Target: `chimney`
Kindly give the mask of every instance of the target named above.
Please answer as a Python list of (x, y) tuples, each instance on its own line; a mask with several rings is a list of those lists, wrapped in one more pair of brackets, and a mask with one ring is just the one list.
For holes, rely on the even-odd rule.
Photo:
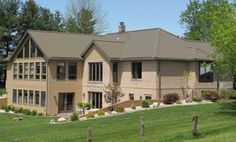
[(119, 29), (119, 33), (125, 32), (126, 30), (126, 25), (125, 27), (124, 22), (120, 22)]

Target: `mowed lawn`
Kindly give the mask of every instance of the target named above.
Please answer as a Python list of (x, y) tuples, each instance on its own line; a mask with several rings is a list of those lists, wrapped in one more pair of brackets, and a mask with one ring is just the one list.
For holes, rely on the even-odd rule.
[[(144, 129), (145, 137), (145, 142), (183, 142), (187, 141), (194, 142), (236, 142), (236, 102), (229, 102), (209, 104), (189, 106), (178, 106), (144, 111), (106, 118), (97, 119), (97, 120), (80, 121), (64, 124), (49, 125), (49, 120), (52, 118), (39, 116), (36, 117), (32, 116), (23, 116), (25, 120), (18, 122), (13, 121), (14, 115), (10, 114), (0, 114), (0, 142), (11, 142), (15, 139), (19, 139), (22, 142), (86, 142), (87, 131), (90, 126), (93, 130), (93, 137), (94, 142), (139, 142), (139, 120), (141, 116), (144, 116), (145, 130)], [(199, 116), (199, 137), (193, 138), (191, 134), (192, 128), (192, 115), (197, 112)]]

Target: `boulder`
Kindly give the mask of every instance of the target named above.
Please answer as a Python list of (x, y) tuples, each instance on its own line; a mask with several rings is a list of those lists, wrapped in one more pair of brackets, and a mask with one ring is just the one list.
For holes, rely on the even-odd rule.
[(66, 119), (64, 117), (60, 117), (62, 118), (57, 119), (57, 122), (66, 122)]
[(192, 103), (193, 101), (191, 97), (189, 97), (184, 101), (187, 103)]
[(154, 102), (153, 105), (154, 108), (158, 107), (158, 103), (156, 102)]
[(12, 119), (15, 121), (19, 121), (23, 120), (23, 118), (18, 116)]
[(111, 114), (114, 115), (118, 114), (118, 112), (114, 111), (112, 111)]

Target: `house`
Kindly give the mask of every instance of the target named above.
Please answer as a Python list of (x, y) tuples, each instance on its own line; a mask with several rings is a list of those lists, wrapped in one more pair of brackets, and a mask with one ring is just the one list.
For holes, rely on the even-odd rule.
[[(7, 58), (7, 82), (8, 104), (33, 110), (47, 114), (56, 114), (75, 110), (77, 102), (91, 102), (94, 108), (100, 108), (108, 106), (104, 100), (104, 86), (113, 82), (118, 82), (125, 96), (120, 101), (132, 100), (157, 99), (168, 93), (177, 93), (184, 98), (184, 88), (188, 87), (187, 94), (200, 94), (202, 90), (211, 89), (215, 90), (217, 87), (216, 75), (213, 73), (208, 56), (212, 49), (209, 43), (194, 41), (186, 41), (168, 32), (158, 28), (133, 31), (125, 31), (125, 26), (122, 22), (119, 26), (119, 32), (102, 35), (90, 35), (28, 30), (22, 39), (12, 56)], [(230, 78), (221, 79), (220, 86), (232, 88), (232, 82)], [(190, 72), (187, 78), (182, 77), (184, 72)]]

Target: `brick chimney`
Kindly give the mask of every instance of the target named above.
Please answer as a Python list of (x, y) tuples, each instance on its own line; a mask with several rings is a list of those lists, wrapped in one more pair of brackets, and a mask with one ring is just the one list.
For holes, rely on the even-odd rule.
[(119, 33), (125, 32), (126, 30), (126, 25), (125, 27), (124, 22), (120, 22), (119, 29)]

